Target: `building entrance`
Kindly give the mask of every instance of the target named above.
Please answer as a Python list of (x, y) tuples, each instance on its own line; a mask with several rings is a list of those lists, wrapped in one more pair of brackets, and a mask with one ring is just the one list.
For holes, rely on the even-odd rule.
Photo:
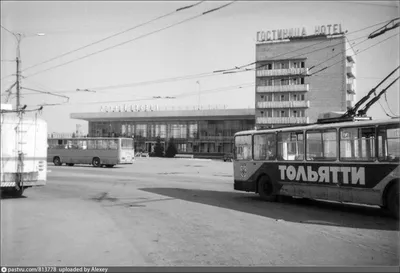
[[(156, 141), (149, 141), (145, 142), (145, 150), (146, 148), (145, 152), (152, 153), (154, 152), (155, 144), (156, 146)], [(164, 147), (164, 153), (165, 151), (165, 142), (160, 142), (162, 147)]]

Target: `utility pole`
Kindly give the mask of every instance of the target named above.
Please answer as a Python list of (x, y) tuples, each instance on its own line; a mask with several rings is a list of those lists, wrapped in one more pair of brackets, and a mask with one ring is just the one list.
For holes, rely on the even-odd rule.
[(20, 45), (22, 37), (23, 36), (19, 33), (14, 34), (14, 35), (17, 41), (17, 46), (16, 59), (17, 63), (16, 82), (16, 110), (18, 111), (20, 107), (20, 78), (21, 74), (20, 67), (20, 58), (21, 60), (20, 53)]
[(16, 109), (18, 112), (18, 110), (20, 106), (20, 65), (19, 67), (20, 61), (18, 56), (16, 59), (17, 64), (16, 66), (17, 70), (16, 75)]

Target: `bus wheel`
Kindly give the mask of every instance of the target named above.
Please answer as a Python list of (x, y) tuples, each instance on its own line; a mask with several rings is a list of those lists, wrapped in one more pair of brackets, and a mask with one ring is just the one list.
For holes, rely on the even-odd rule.
[(96, 167), (100, 167), (101, 165), (100, 159), (97, 157), (95, 158), (93, 158), (92, 163), (93, 166)]
[(61, 166), (62, 165), (61, 161), (59, 157), (54, 157), (53, 162), (55, 166)]
[(387, 196), (387, 208), (388, 208), (391, 215), (396, 218), (399, 219), (399, 200), (400, 196), (399, 191), (399, 186), (400, 185), (396, 184), (395, 185), (391, 187)]
[(275, 195), (273, 195), (273, 187), (272, 183), (268, 177), (264, 176), (263, 176), (259, 179), (258, 184), (258, 192), (261, 198), (266, 201), (272, 202), (277, 200), (277, 196)]
[(112, 164), (106, 164), (106, 167), (109, 168), (113, 168), (115, 166)]

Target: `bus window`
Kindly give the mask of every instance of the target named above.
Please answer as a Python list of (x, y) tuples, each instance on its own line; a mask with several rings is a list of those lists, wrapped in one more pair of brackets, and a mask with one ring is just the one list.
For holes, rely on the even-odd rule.
[(252, 136), (250, 135), (246, 135), (244, 136), (239, 136), (235, 137), (235, 159), (240, 160), (251, 160), (252, 158)]
[(332, 161), (336, 160), (336, 146), (337, 148), (336, 141), (337, 143), (336, 134), (336, 130), (328, 130), (326, 131), (308, 131), (306, 134), (307, 160), (328, 160)]
[(96, 148), (99, 149), (108, 149), (108, 145), (107, 140), (96, 140)]
[(303, 132), (281, 132), (277, 134), (278, 148), (278, 160), (304, 160), (304, 143)]
[(133, 149), (133, 139), (122, 139), (121, 142), (121, 148), (124, 149)]
[(384, 128), (380, 127), (378, 130), (378, 156), (380, 161), (399, 161), (400, 157), (400, 129), (397, 125), (396, 127), (388, 127)]
[(85, 140), (81, 140), (79, 141), (78, 142), (78, 149), (86, 150), (87, 148), (87, 141)]
[(88, 140), (88, 145), (87, 149), (96, 149), (97, 148), (96, 145), (96, 140)]
[(365, 128), (344, 128), (340, 129), (340, 160), (363, 161), (371, 161), (375, 159), (375, 127), (367, 127)]
[(274, 160), (276, 157), (276, 147), (275, 134), (271, 133), (267, 134), (260, 134), (254, 135), (254, 160)]
[(118, 148), (118, 140), (114, 139), (109, 140), (107, 141), (108, 143), (108, 149), (115, 150), (119, 149)]

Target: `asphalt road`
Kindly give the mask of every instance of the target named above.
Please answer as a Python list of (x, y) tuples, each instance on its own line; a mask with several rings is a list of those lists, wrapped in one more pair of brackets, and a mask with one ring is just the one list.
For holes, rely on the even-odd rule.
[(49, 163), (48, 183), (45, 187), (27, 189), (22, 199), (2, 198), (1, 203), (1, 264), (11, 266), (44, 266), (48, 265), (65, 266), (79, 265), (111, 266), (115, 265), (154, 266), (216, 266), (325, 265), (336, 266), (399, 265), (399, 222), (383, 215), (378, 208), (362, 206), (336, 204), (324, 202), (296, 200), (274, 203), (263, 202), (254, 194), (233, 191), (232, 163), (183, 159), (138, 158), (134, 165), (125, 165), (112, 168), (94, 168), (90, 166), (56, 167)]

